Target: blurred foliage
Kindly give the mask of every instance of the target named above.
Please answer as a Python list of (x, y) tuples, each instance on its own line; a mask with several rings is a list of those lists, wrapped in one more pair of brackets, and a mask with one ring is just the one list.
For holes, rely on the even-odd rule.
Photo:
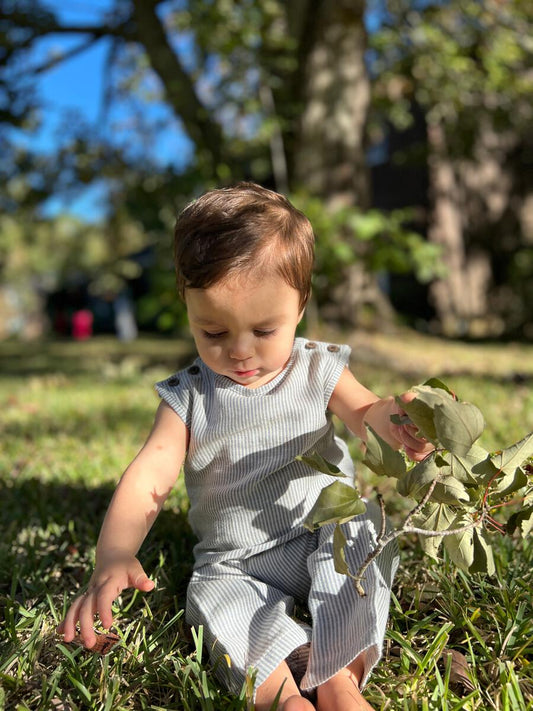
[(371, 36), (376, 105), (383, 109), (388, 119), (398, 127), (406, 127), (412, 123), (412, 99), (425, 109), (427, 123), (444, 123), (448, 129), (452, 147), (462, 157), (473, 147), (482, 116), (487, 116), (500, 129), (513, 128), (520, 132), (530, 128), (533, 117), (532, 93), (533, 89), (533, 38), (532, 34), (533, 6), (528, 0), (466, 0), (446, 2), (432, 2), (415, 5), (407, 0), (385, 0), (385, 22), (379, 31)]
[[(316, 40), (320, 35), (319, 8), (306, 0), (284, 3), (279, 0), (205, 0), (159, 3), (155, 0), (129, 0), (112, 4), (108, 13), (82, 33), (38, 0), (7, 0), (0, 15), (0, 122), (13, 127), (0, 138), (0, 272), (3, 283), (49, 290), (83, 275), (94, 294), (118, 292), (142, 273), (147, 289), (137, 303), (140, 320), (166, 332), (183, 324), (183, 309), (175, 297), (172, 273), (171, 232), (175, 214), (190, 198), (213, 186), (250, 178), (290, 193), (310, 217), (318, 237), (316, 293), (321, 304), (332, 298), (331, 287), (354, 261), (370, 273), (405, 273), (422, 283), (446, 277), (437, 248), (422, 237), (420, 215), (408, 210), (362, 212), (317, 195), (304, 197), (292, 178), (307, 90), (305, 66)], [(532, 5), (525, 0), (411, 3), (407, 0), (367, 0), (367, 12), (379, 17), (380, 27), (369, 36), (368, 68), (373, 80), (373, 97), (368, 131), (370, 142), (383, 144), (390, 126), (404, 131), (421, 110), (426, 125), (438, 124), (445, 128), (451, 157), (459, 162), (478, 159), (480, 129), (487, 124), (514, 149), (506, 174), (521, 200), (530, 190), (526, 168), (531, 159)], [(17, 131), (36, 132), (41, 102), (37, 89), (40, 75), (97, 42), (106, 42), (107, 54), (103, 96), (99, 122), (91, 126), (75, 114), (65, 114), (55, 154), (36, 154), (25, 147)], [(501, 226), (491, 224), (483, 202), (474, 196), (467, 205), (482, 205), (476, 216), (464, 215), (478, 246), (490, 251), (499, 298), (517, 328), (533, 316), (533, 227), (526, 235), (528, 209), (510, 199), (505, 211), (516, 219)], [(79, 197), (88, 186), (98, 186), (102, 220), (90, 225), (66, 216), (46, 217), (46, 205), (59, 195), (65, 205)], [(169, 155), (175, 160), (183, 145), (174, 138), (182, 131), (190, 138), (191, 154), (178, 169), (155, 159), (153, 148), (162, 135), (168, 135)], [(39, 42), (58, 32), (77, 38), (79, 44), (58, 52), (38, 53)], [(134, 255), (148, 248), (151, 263), (141, 265)], [(424, 161), (428, 160), (427, 136), (420, 139)]]
[(412, 210), (407, 209), (385, 212), (374, 209), (364, 211), (351, 207), (327, 207), (321, 199), (299, 193), (293, 196), (293, 203), (309, 217), (316, 235), (316, 251), (314, 293), (319, 307), (328, 301), (331, 285), (338, 283), (340, 270), (357, 262), (369, 273), (413, 273), (420, 283), (426, 283), (437, 276), (444, 274), (439, 258), (441, 251), (438, 246), (427, 242), (420, 234), (409, 227), (415, 216)]
[[(461, 223), (457, 231), (462, 242), (465, 273), (456, 279), (456, 288), (468, 280), (468, 262), (483, 253), (489, 274), (483, 297), (485, 313), (499, 316), (502, 330), (510, 334), (533, 334), (533, 183), (531, 170), (533, 151), (531, 127), (533, 112), (533, 4), (527, 0), (468, 0), (414, 4), (408, 0), (386, 0), (379, 4), (384, 17), (382, 28), (370, 36), (373, 83), (373, 100), (369, 133), (375, 141), (384, 141), (391, 126), (397, 132), (416, 131), (416, 117), (422, 115), (424, 125), (417, 137), (430, 173), (430, 190), (434, 208), (439, 198), (432, 173), (445, 163), (450, 181), (442, 197), (456, 212), (449, 220)], [(453, 228), (436, 209), (430, 220), (429, 236), (434, 232), (443, 243), (445, 252), (454, 248), (445, 242)], [(396, 156), (398, 162), (407, 162), (415, 147), (411, 145)], [(461, 293), (454, 299), (461, 304)]]

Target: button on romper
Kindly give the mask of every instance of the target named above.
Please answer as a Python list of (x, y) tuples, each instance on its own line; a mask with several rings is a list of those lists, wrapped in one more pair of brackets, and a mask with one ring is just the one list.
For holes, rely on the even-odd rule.
[[(333, 524), (311, 534), (302, 524), (322, 489), (336, 478), (317, 472), (295, 457), (317, 451), (353, 479), (353, 466), (346, 444), (335, 435), (327, 405), (351, 352), (349, 348), (297, 338), (288, 364), (276, 378), (261, 387), (249, 389), (211, 371), (198, 357), (192, 366), (157, 384), (158, 393), (184, 421), (191, 435), (184, 465), (185, 483), (190, 501), (189, 522), (199, 541), (194, 549), (195, 564), (187, 595), (186, 618), (191, 625), (204, 627), (204, 639), (216, 672), (232, 692), (239, 693), (250, 669), (254, 670), (257, 688), (296, 647), (311, 640), (310, 660), (300, 687), (309, 689), (323, 683), (367, 649), (365, 678), (380, 657), (388, 614), (391, 584), (398, 562), (396, 546), (390, 544), (367, 571), (364, 584), (367, 595), (360, 599), (350, 579), (334, 571), (332, 547)], [(351, 569), (357, 570), (373, 546), (380, 523), (377, 507), (369, 505), (367, 512), (342, 527), (348, 540), (347, 559)], [(311, 628), (292, 617), (295, 600), (307, 604), (312, 620)]]

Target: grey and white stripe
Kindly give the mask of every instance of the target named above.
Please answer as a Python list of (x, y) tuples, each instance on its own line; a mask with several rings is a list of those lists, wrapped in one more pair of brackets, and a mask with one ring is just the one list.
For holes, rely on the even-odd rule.
[[(367, 598), (359, 599), (349, 579), (334, 572), (330, 526), (313, 535), (301, 526), (322, 488), (332, 482), (332, 477), (316, 472), (295, 457), (317, 451), (353, 478), (353, 465), (345, 443), (335, 436), (327, 404), (350, 355), (350, 348), (297, 339), (288, 366), (273, 381), (256, 389), (247, 389), (212, 371), (199, 359), (189, 368), (156, 385), (160, 395), (185, 422), (191, 437), (184, 467), (185, 481), (191, 504), (189, 521), (200, 542), (195, 546), (195, 568), (188, 592), (187, 619), (194, 625), (203, 625), (206, 642), (218, 672), (237, 693), (250, 665), (258, 669), (257, 685), (296, 647), (313, 639), (309, 668), (302, 684), (310, 688), (326, 680), (366, 648), (368, 672), (379, 657), (388, 613), (390, 586), (397, 559), (392, 548), (369, 570), (366, 582)], [(366, 557), (376, 533), (370, 516), (366, 515), (347, 525), (352, 567)], [(313, 631), (292, 618), (294, 599), (306, 601), (312, 616)], [(223, 654), (231, 658), (231, 668), (226, 667)]]
[[(239, 693), (249, 668), (257, 669), (256, 686), (260, 685), (291, 651), (307, 641), (312, 641), (308, 669), (301, 683), (302, 688), (313, 688), (324, 682), (366, 650), (364, 681), (380, 657), (388, 614), (391, 582), (398, 564), (396, 544), (389, 545), (367, 571), (364, 584), (368, 596), (360, 598), (350, 579), (334, 570), (332, 550), (333, 526), (326, 526), (314, 533), (307, 533), (242, 561), (230, 560), (208, 564), (194, 571), (187, 595), (187, 620), (194, 626), (203, 625), (205, 642), (218, 675), (234, 693)], [(347, 560), (352, 570), (357, 569), (374, 543), (379, 514), (377, 507), (369, 505), (367, 513), (342, 526), (348, 539)], [(312, 628), (293, 617), (295, 601), (307, 605), (312, 619)]]

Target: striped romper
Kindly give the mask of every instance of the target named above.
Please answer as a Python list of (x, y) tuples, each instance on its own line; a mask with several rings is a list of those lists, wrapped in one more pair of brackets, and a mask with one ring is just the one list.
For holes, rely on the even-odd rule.
[[(232, 692), (239, 693), (250, 669), (254, 670), (257, 688), (296, 647), (311, 641), (310, 659), (301, 687), (309, 690), (326, 681), (366, 649), (366, 667), (363, 682), (380, 656), (388, 614), (391, 582), (398, 563), (396, 548), (390, 544), (367, 571), (364, 583), (367, 596), (359, 598), (350, 579), (334, 571), (331, 524), (311, 534), (302, 524), (322, 489), (335, 478), (315, 471), (295, 457), (317, 451), (353, 478), (353, 465), (345, 443), (335, 436), (327, 403), (349, 358), (350, 348), (297, 338), (288, 365), (273, 381), (252, 390), (210, 370), (199, 358), (188, 368), (157, 384), (157, 391), (185, 423), (191, 435), (183, 471), (190, 504), (189, 521), (199, 541), (194, 549), (195, 564), (187, 595), (186, 616), (190, 625), (204, 627), (204, 639), (218, 676)], [(380, 521), (375, 507), (368, 506), (367, 512), (342, 527), (349, 541), (346, 555), (351, 569), (356, 570), (372, 548)], [(293, 617), (294, 601), (304, 603), (310, 611), (312, 627)]]

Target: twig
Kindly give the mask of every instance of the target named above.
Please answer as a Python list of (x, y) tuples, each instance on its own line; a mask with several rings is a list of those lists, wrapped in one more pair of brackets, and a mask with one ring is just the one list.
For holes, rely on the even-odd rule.
[(500, 468), (492, 475), (487, 484), (484, 495), (482, 503), (484, 510), (488, 505), (487, 500), (489, 495), (490, 489), (491, 486), (494, 481), (502, 472), (502, 468)]
[(405, 520), (402, 528), (409, 525), (413, 517), (420, 512), (425, 505), (431, 497), (438, 482), (442, 479), (443, 475), (439, 472), (433, 480), (424, 496), (418, 504), (410, 511)]
[(383, 497), (380, 493), (377, 497), (378, 498), (378, 502), (380, 506), (381, 520), (381, 526), (379, 534), (377, 538), (378, 541), (382, 539), (385, 536), (387, 523), (385, 505)]
[[(482, 525), (486, 516), (486, 513), (481, 514), (479, 518), (471, 523), (458, 528), (451, 529), (447, 529), (440, 531), (428, 530), (408, 525), (413, 516), (421, 507), (420, 505), (426, 499), (427, 493), (424, 498), (407, 516), (402, 527), (394, 530), (385, 535), (381, 535), (383, 530), (383, 507), (382, 510), (382, 528), (376, 542), (375, 548), (370, 552), (365, 560), (359, 568), (356, 574), (350, 574), (358, 594), (363, 598), (366, 594), (361, 582), (364, 578), (364, 574), (373, 561), (377, 558), (388, 544), (400, 536), (409, 533), (423, 535), (429, 537), (442, 537), (462, 533)], [(438, 477), (436, 477), (428, 491), (432, 490), (437, 482)]]

